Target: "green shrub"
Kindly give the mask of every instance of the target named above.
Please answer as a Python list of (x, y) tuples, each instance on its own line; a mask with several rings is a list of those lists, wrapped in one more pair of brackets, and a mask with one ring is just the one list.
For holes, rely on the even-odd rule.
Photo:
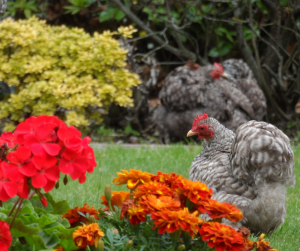
[(119, 42), (112, 37), (116, 35), (122, 35), (129, 38), (135, 30), (131, 27), (119, 28), (117, 33), (107, 31), (102, 34), (95, 33), (92, 37), (81, 29), (75, 28), (70, 29), (65, 26), (50, 26), (34, 17), (27, 20), (14, 21), (9, 18), (0, 23), (0, 79), (10, 86), (14, 86), (14, 92), (6, 96), (0, 104), (0, 120), (9, 119), (4, 129), (6, 131), (12, 131), (16, 122), (20, 122), (30, 115), (54, 114), (65, 120), (68, 125), (87, 126), (92, 121), (101, 123), (101, 115), (95, 108), (100, 107), (106, 109), (109, 104), (113, 102), (121, 106), (132, 105), (132, 92), (131, 87), (136, 86), (140, 83), (138, 76), (125, 69), (126, 50), (120, 47)]

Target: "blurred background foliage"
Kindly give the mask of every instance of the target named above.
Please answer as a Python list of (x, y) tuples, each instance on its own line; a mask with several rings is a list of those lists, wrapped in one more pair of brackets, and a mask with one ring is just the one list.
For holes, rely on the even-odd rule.
[[(300, 0), (294, 0), (120, 0), (16, 0), (8, 2), (8, 9), (4, 16), (9, 16), (15, 19), (25, 19), (35, 15), (53, 25), (65, 25), (69, 27), (79, 27), (91, 34), (108, 30), (115, 31), (121, 26), (133, 25), (138, 31), (132, 39), (121, 39), (120, 43), (128, 51), (126, 68), (139, 75), (142, 82), (139, 86), (133, 89), (134, 107), (120, 107), (115, 104), (111, 105), (102, 125), (107, 128), (112, 128), (116, 131), (130, 127), (140, 135), (131, 134), (131, 140), (136, 141), (136, 137), (142, 138), (151, 142), (150, 137), (155, 135), (155, 127), (151, 117), (152, 112), (159, 103), (158, 93), (167, 74), (176, 67), (183, 65), (190, 61), (203, 65), (215, 62), (220, 62), (229, 58), (242, 58), (248, 63), (265, 94), (268, 101), (268, 113), (265, 120), (275, 124), (289, 133), (298, 138), (300, 105), (299, 101), (300, 95)], [(105, 131), (99, 129), (99, 125), (91, 125), (89, 133), (93, 135)], [(2, 87), (2, 93), (8, 90)]]

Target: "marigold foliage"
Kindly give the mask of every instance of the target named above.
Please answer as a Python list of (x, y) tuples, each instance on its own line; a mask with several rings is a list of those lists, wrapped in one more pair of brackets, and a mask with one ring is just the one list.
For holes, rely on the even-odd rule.
[[(10, 86), (14, 86), (14, 93), (7, 96), (0, 106), (0, 119), (9, 118), (13, 121), (23, 121), (26, 114), (30, 113), (34, 115), (53, 115), (59, 106), (62, 116), (68, 125), (83, 126), (89, 125), (90, 121), (87, 118), (100, 123), (101, 119), (97, 111), (86, 108), (96, 106), (106, 108), (108, 104), (114, 102), (121, 106), (133, 105), (131, 97), (132, 93), (131, 87), (136, 86), (140, 83), (138, 76), (124, 69), (127, 50), (122, 49), (118, 41), (113, 39), (113, 35), (118, 34), (130, 36), (134, 30), (130, 28), (120, 28), (119, 32), (111, 32), (107, 31), (102, 34), (94, 33), (93, 37), (85, 33), (83, 29), (75, 28), (70, 29), (65, 26), (49, 26), (45, 22), (33, 17), (26, 20), (17, 20), (7, 19), (0, 23), (0, 79)], [(14, 123), (7, 123), (5, 131), (14, 129)]]

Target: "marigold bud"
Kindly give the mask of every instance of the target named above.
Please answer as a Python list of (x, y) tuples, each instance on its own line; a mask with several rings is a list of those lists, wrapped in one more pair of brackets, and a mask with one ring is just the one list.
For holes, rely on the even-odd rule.
[(90, 215), (88, 218), (88, 219), (90, 222), (91, 223), (96, 223), (96, 217), (95, 219), (94, 215)]
[(128, 240), (126, 244), (126, 247), (129, 248), (133, 247), (133, 241), (132, 240)]
[(105, 188), (105, 197), (108, 202), (110, 202), (112, 194), (111, 186), (110, 185), (106, 185)]
[(180, 251), (186, 250), (185, 249), (185, 245), (183, 244), (179, 246), (178, 246), (177, 250)]
[(104, 251), (104, 242), (100, 239), (97, 244), (97, 246), (96, 250), (99, 251)]
[(116, 234), (120, 233), (119, 232), (117, 229), (113, 229), (113, 233)]
[(64, 185), (67, 185), (68, 181), (68, 179), (66, 175), (65, 176), (63, 180)]

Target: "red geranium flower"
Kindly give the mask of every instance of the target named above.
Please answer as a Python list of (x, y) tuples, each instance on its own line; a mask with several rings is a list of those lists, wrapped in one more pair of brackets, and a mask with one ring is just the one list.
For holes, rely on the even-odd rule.
[(45, 191), (46, 192), (50, 191), (55, 185), (55, 182), (59, 180), (59, 173), (60, 175), (59, 168), (56, 166), (57, 160), (56, 158), (52, 156), (47, 155), (45, 156), (35, 156), (32, 158), (32, 162), (35, 166), (37, 170), (37, 172), (32, 178), (32, 184), (35, 188), (39, 188), (43, 187)]
[(59, 163), (59, 168), (62, 173), (66, 174), (70, 174), (71, 178), (74, 180), (79, 178), (87, 171), (88, 165), (86, 156), (83, 155), (69, 149), (65, 149), (62, 154), (62, 158)]
[(14, 134), (10, 132), (4, 132), (1, 134), (0, 141), (0, 145), (5, 144), (3, 143), (7, 143), (8, 147), (10, 148), (14, 147), (17, 143), (15, 139)]
[(9, 246), (10, 247), (12, 240), (12, 236), (11, 236), (9, 224), (3, 221), (0, 221), (0, 250), (3, 251), (8, 250)]
[(46, 153), (52, 156), (57, 156), (60, 151), (61, 147), (57, 144), (52, 142), (57, 141), (57, 137), (55, 132), (54, 129), (58, 126), (54, 123), (49, 123), (44, 125), (38, 126), (35, 130), (35, 135), (31, 134), (25, 137), (24, 144), (27, 147), (32, 151), (34, 155), (46, 155)]
[(66, 148), (76, 152), (80, 152), (82, 150), (83, 146), (81, 137), (81, 133), (79, 130), (72, 126), (69, 127), (65, 126), (64, 126), (60, 128), (59, 129), (57, 133), (57, 134), (60, 140), (63, 141)]
[(21, 179), (18, 183), (18, 190), (17, 195), (22, 198), (27, 199), (29, 194), (29, 187), (27, 183), (27, 179), (25, 178)]
[(16, 151), (9, 153), (6, 158), (10, 161), (10, 163), (4, 162), (2, 162), (2, 167), (4, 168), (7, 175), (10, 180), (18, 182), (20, 180), (24, 178), (24, 176), (31, 177), (36, 173), (36, 169), (29, 159), (32, 155), (31, 151), (27, 148), (23, 146), (19, 146)]
[(1, 167), (0, 170), (0, 200), (2, 201), (6, 201), (13, 197), (17, 194), (18, 190), (18, 184), (15, 182), (8, 180), (8, 179), (5, 173)]

